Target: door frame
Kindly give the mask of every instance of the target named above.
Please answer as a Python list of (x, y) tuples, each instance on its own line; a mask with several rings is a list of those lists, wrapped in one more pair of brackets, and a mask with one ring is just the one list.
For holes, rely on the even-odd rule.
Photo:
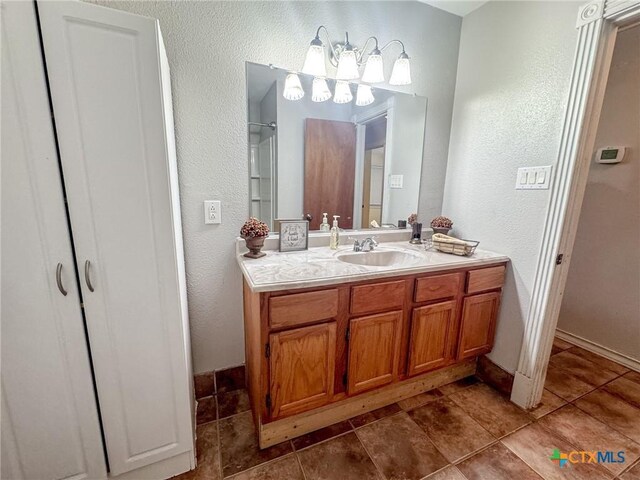
[(354, 224), (362, 225), (362, 209), (363, 183), (358, 180), (363, 178), (364, 168), (366, 124), (384, 115), (387, 115), (387, 126), (385, 140), (385, 160), (383, 172), (383, 194), (382, 205), (388, 204), (388, 196), (385, 201), (385, 195), (388, 195), (387, 182), (387, 177), (390, 171), (388, 167), (391, 163), (391, 150), (387, 147), (393, 143), (393, 134), (392, 130), (389, 126), (394, 117), (395, 97), (392, 96), (384, 103), (352, 116), (351, 120), (356, 126), (356, 159), (354, 185), (354, 209), (353, 220)]
[(577, 20), (578, 38), (572, 73), (568, 102), (566, 106), (559, 152), (555, 169), (557, 173), (552, 182), (549, 202), (527, 318), (525, 324), (525, 331), (511, 396), (511, 401), (523, 408), (531, 408), (537, 405), (541, 398), (563, 295), (585, 190), (603, 101), (616, 39), (619, 29), (632, 25), (640, 20), (640, 0), (594, 0), (580, 7)]

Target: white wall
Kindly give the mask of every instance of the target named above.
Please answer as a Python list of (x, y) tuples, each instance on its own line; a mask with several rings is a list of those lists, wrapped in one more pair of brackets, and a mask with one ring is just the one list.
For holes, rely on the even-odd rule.
[[(406, 220), (411, 213), (416, 213), (416, 200), (419, 196), (420, 188), (420, 173), (421, 165), (414, 159), (422, 157), (423, 144), (421, 140), (424, 134), (424, 117), (427, 106), (427, 99), (418, 97), (411, 97), (396, 95), (394, 99), (393, 114), (391, 120), (387, 122), (387, 131), (391, 133), (392, 139), (391, 144), (386, 144), (385, 173), (385, 192), (382, 211), (382, 222), (397, 225), (398, 220)], [(403, 175), (403, 187), (400, 189), (388, 187), (388, 175)], [(426, 226), (433, 217), (428, 217), (421, 211), (420, 219)]]
[(549, 196), (547, 190), (515, 190), (516, 169), (521, 166), (548, 165), (556, 162), (577, 36), (575, 26), (579, 4), (572, 2), (510, 2), (490, 1), (463, 19), (451, 140), (442, 213), (454, 221), (454, 235), (480, 241), (480, 247), (506, 254), (511, 258), (498, 323), (495, 347), (489, 358), (512, 373), (516, 369), (522, 341), (524, 323), (528, 310)]
[(558, 328), (640, 361), (640, 227), (640, 26), (619, 33), (617, 39), (596, 139), (596, 148), (613, 145), (621, 145), (630, 147), (622, 164), (608, 165), (592, 163), (590, 170), (559, 320)]
[[(167, 49), (171, 71), (187, 273), (194, 367), (196, 373), (241, 363), (244, 359), (241, 292), (241, 276), (235, 262), (233, 241), (248, 213), (245, 60), (294, 69), (301, 68), (308, 44), (320, 24), (327, 25), (337, 41), (348, 29), (351, 41), (360, 42), (370, 35), (377, 35), (383, 42), (392, 38), (402, 39), (412, 60), (413, 85), (400, 90), (428, 97), (429, 104), (419, 212), (427, 219), (440, 213), (451, 121), (461, 18), (418, 2), (219, 2), (118, 1), (94, 0), (101, 4), (159, 19)], [(220, 199), (222, 203), (222, 226), (203, 225), (202, 202), (207, 199)], [(387, 76), (397, 51), (391, 46), (385, 54)]]

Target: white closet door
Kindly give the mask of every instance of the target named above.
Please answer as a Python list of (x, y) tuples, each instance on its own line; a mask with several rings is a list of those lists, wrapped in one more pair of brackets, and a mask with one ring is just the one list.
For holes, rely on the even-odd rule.
[(175, 168), (171, 126), (167, 120), (169, 106), (163, 102), (161, 42), (157, 20), (80, 2), (38, 2), (38, 6), (77, 259), (81, 273), (81, 282), (111, 475), (119, 474), (193, 450), (190, 379), (184, 297), (181, 290), (182, 254), (175, 193), (172, 198), (172, 173)]
[[(106, 468), (85, 334), (68, 230), (34, 7), (33, 2), (2, 2), (2, 90), (1, 265), (2, 304), (1, 349), (2, 380), (1, 479), (57, 479), (106, 478)], [(56, 276), (57, 264), (61, 265), (60, 280), (66, 296), (57, 287)]]

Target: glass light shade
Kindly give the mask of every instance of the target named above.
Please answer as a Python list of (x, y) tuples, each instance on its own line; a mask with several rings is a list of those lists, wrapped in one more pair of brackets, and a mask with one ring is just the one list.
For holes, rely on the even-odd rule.
[(381, 54), (373, 54), (368, 57), (362, 77), (362, 81), (369, 83), (377, 83), (384, 82), (383, 60)]
[(325, 55), (324, 48), (322, 44), (319, 45), (312, 42), (307, 52), (304, 64), (302, 70), (303, 73), (315, 76), (326, 77), (327, 73), (326, 72)]
[(333, 101), (338, 104), (345, 104), (351, 102), (353, 98), (350, 87), (348, 82), (337, 80), (336, 83), (334, 97)]
[(285, 83), (283, 94), (283, 97), (288, 100), (295, 101), (300, 100), (304, 95), (304, 91), (301, 85), (298, 75), (294, 73), (291, 73), (286, 76)]
[(407, 55), (403, 53), (395, 62), (389, 82), (389, 84), (394, 85), (406, 85), (411, 84), (410, 63)]
[(357, 89), (356, 98), (356, 102), (355, 102), (357, 106), (365, 106), (369, 105), (374, 102), (375, 99), (373, 95), (371, 87), (369, 85), (359, 84)]
[(351, 80), (359, 78), (358, 66), (355, 51), (348, 49), (344, 49), (340, 54), (337, 70), (336, 77), (337, 80)]
[(325, 79), (316, 77), (313, 81), (312, 88), (312, 101), (317, 102), (323, 102), (329, 99), (332, 95), (330, 90)]

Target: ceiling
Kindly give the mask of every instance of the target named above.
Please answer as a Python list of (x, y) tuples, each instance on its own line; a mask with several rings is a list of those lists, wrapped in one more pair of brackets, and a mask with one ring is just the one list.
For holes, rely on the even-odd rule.
[(420, 0), (422, 2), (456, 15), (463, 17), (489, 1), (487, 0)]

